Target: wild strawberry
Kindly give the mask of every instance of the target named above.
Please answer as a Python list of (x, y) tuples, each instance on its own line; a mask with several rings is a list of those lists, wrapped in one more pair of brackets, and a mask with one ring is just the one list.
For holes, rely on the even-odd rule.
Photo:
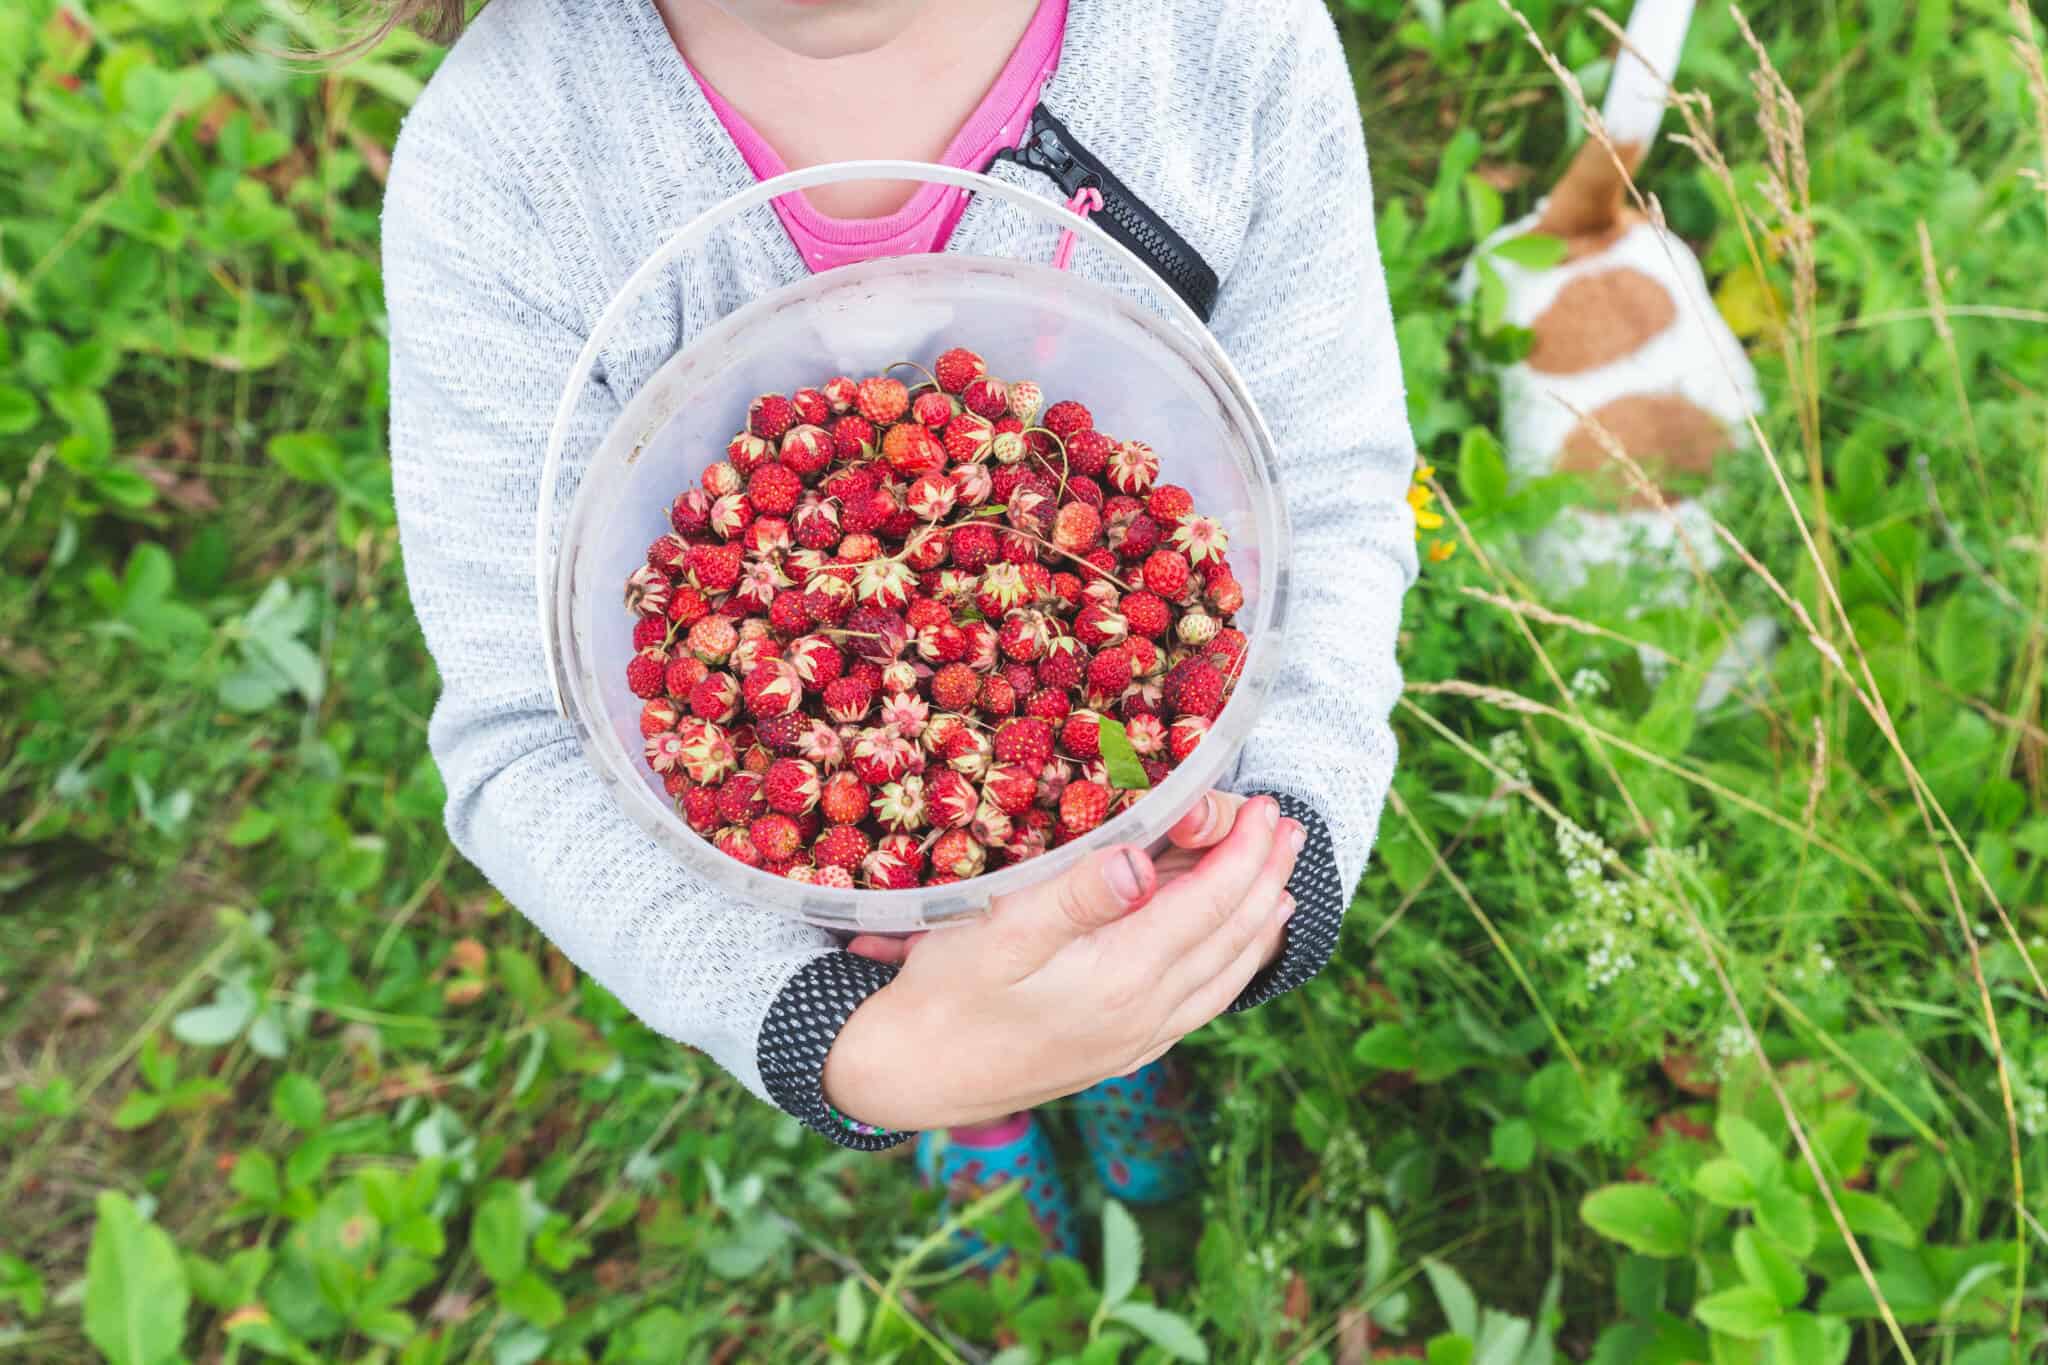
[(759, 719), (780, 716), (796, 709), (801, 699), (802, 681), (794, 665), (782, 659), (768, 659), (757, 663), (743, 676), (742, 693), (748, 712)]
[(716, 831), (712, 837), (713, 845), (726, 855), (751, 867), (761, 868), (765, 861), (744, 828), (728, 827)]
[(685, 717), (678, 722), (676, 732), (684, 742), (680, 767), (699, 785), (715, 786), (737, 767), (738, 758), (735, 747), (727, 732), (717, 725), (694, 717)]
[(785, 656), (796, 669), (799, 680), (808, 692), (821, 692), (844, 674), (845, 661), (840, 651), (828, 638), (817, 635), (806, 635), (791, 642)]
[(778, 447), (781, 462), (802, 478), (809, 479), (830, 466), (836, 450), (835, 438), (821, 425), (807, 423), (791, 429), (782, 439)]
[(647, 736), (644, 743), (644, 755), (649, 767), (658, 774), (667, 774), (675, 771), (685, 756), (685, 746), (683, 738), (671, 729)]
[(662, 572), (666, 576), (673, 576), (682, 572), (689, 548), (689, 540), (671, 531), (659, 537), (649, 545), (646, 557), (648, 566)]
[(1171, 543), (1197, 565), (1222, 560), (1228, 546), (1228, 536), (1220, 523), (1209, 517), (1191, 513), (1182, 517), (1170, 536)]
[(994, 755), (998, 764), (1022, 763), (1035, 770), (1052, 757), (1054, 746), (1054, 730), (1047, 722), (1030, 716), (1008, 720), (997, 729), (994, 738)]
[(1166, 753), (1168, 741), (1166, 725), (1155, 715), (1137, 715), (1126, 721), (1126, 733), (1134, 752), (1142, 758), (1160, 757)]
[(965, 829), (952, 828), (934, 841), (929, 851), (930, 865), (940, 874), (962, 879), (978, 876), (986, 867), (986, 848)]
[(961, 660), (980, 673), (987, 673), (996, 667), (999, 661), (999, 631), (985, 620), (969, 622), (961, 628), (966, 643)]
[(782, 874), (790, 880), (805, 884), (816, 884), (818, 872), (814, 864), (793, 859)]
[[(1030, 448), (1021, 433), (997, 430), (989, 442), (989, 455), (1000, 465), (1014, 469), (1029, 452)], [(1003, 497), (1002, 486), (998, 483), (996, 496)]]
[(757, 505), (757, 516), (739, 539), (748, 556), (771, 558), (779, 563), (782, 557), (790, 551), (792, 544), (789, 521), (785, 515), (778, 513), (761, 513)]
[(662, 650), (649, 648), (636, 653), (628, 663), (626, 674), (629, 690), (637, 697), (648, 699), (659, 697), (663, 693), (667, 656)]
[(1192, 660), (1176, 667), (1168, 676), (1164, 694), (1165, 702), (1179, 715), (1197, 715), (1212, 720), (1219, 714), (1224, 703), (1223, 677), (1215, 668), (1204, 662)]
[(844, 620), (854, 607), (857, 596), (853, 586), (843, 578), (830, 574), (816, 574), (807, 582), (803, 595), (803, 605), (810, 620), (819, 625), (835, 625)]
[(1060, 548), (1074, 554), (1083, 554), (1095, 545), (1101, 534), (1101, 518), (1096, 509), (1083, 502), (1071, 502), (1059, 508), (1053, 519), (1051, 538)]
[(1142, 574), (1145, 586), (1160, 597), (1170, 601), (1178, 601), (1188, 585), (1190, 577), (1189, 564), (1185, 557), (1173, 550), (1163, 549), (1154, 551), (1143, 563)]
[(978, 573), (994, 561), (998, 547), (995, 531), (983, 522), (972, 522), (954, 529), (949, 540), (951, 561), (955, 567), (970, 573)]
[(837, 679), (824, 688), (823, 697), (826, 713), (834, 722), (841, 724), (853, 724), (863, 720), (873, 699), (874, 688), (861, 679), (848, 676)]
[(1078, 836), (1093, 830), (1102, 824), (1108, 813), (1110, 791), (1096, 783), (1083, 780), (1068, 783), (1059, 799), (1059, 814), (1061, 826), (1069, 835)]
[(933, 704), (942, 710), (956, 712), (966, 710), (974, 705), (981, 683), (979, 676), (965, 663), (947, 663), (936, 671), (931, 682), (931, 695)]
[(1143, 441), (1130, 440), (1119, 443), (1109, 455), (1106, 474), (1111, 484), (1123, 493), (1134, 496), (1143, 495), (1151, 489), (1159, 470), (1159, 460), (1155, 451)]
[(828, 396), (818, 388), (803, 388), (790, 395), (791, 406), (798, 422), (822, 427), (832, 415), (832, 407)]
[(1000, 379), (984, 375), (971, 382), (961, 394), (961, 402), (966, 409), (991, 420), (1005, 416), (1008, 410), (1008, 386)]
[(686, 691), (690, 712), (702, 719), (722, 724), (734, 718), (738, 712), (740, 701), (740, 690), (737, 681), (729, 674), (722, 672), (709, 672)]
[(828, 721), (814, 717), (806, 717), (796, 741), (796, 754), (824, 772), (834, 772), (844, 765), (846, 756), (844, 743), (837, 728)]
[(941, 603), (929, 596), (914, 596), (906, 606), (903, 614), (906, 625), (915, 632), (925, 630), (931, 627), (951, 620), (951, 614)]
[(749, 618), (740, 623), (737, 633), (739, 638), (727, 661), (731, 671), (743, 681), (761, 662), (781, 659), (783, 654), (782, 646), (770, 635), (754, 629), (757, 624), (764, 625), (758, 618)]
[(989, 566), (983, 573), (976, 595), (976, 604), (984, 617), (998, 621), (1026, 601), (1029, 594), (1024, 578), (1016, 565), (1006, 562), (998, 562)]
[(767, 812), (760, 776), (743, 770), (730, 776), (718, 787), (718, 808), (721, 819), (728, 825), (742, 825)]
[(635, 652), (650, 648), (664, 648), (667, 642), (668, 622), (660, 617), (641, 616), (634, 624), (632, 639)]
[(845, 413), (853, 408), (857, 400), (858, 388), (854, 380), (843, 375), (832, 379), (822, 386), (822, 390), (834, 413)]
[(1028, 426), (1033, 423), (1044, 403), (1044, 396), (1040, 387), (1032, 381), (1020, 381), (1010, 384), (1008, 396), (1008, 414)]
[(916, 585), (916, 572), (901, 560), (889, 559), (875, 559), (862, 564), (855, 585), (857, 596), (864, 605), (890, 611), (899, 610), (908, 603), (910, 595)]
[(1244, 595), (1241, 583), (1233, 577), (1221, 574), (1209, 580), (1204, 594), (1210, 604), (1218, 613), (1228, 616), (1242, 609), (1244, 602)]
[(1119, 644), (1128, 636), (1129, 627), (1126, 618), (1114, 608), (1100, 601), (1091, 601), (1077, 613), (1073, 623), (1074, 638), (1091, 650), (1099, 650)]
[(1123, 561), (1140, 562), (1157, 548), (1160, 537), (1158, 523), (1142, 511), (1120, 522), (1112, 520), (1106, 532), (1106, 543)]
[(812, 858), (821, 871), (830, 868), (842, 869), (849, 872), (859, 867), (870, 851), (870, 844), (867, 836), (852, 823), (839, 823), (828, 827), (812, 845)]
[(992, 799), (985, 797), (979, 801), (972, 818), (966, 828), (975, 839), (988, 848), (1003, 847), (1012, 836), (1014, 825), (1010, 815)]
[(934, 361), (932, 373), (942, 391), (948, 394), (959, 395), (976, 379), (986, 373), (986, 365), (982, 358), (971, 350), (955, 347), (944, 352)]
[(834, 774), (823, 782), (819, 793), (818, 808), (828, 822), (835, 824), (853, 824), (865, 819), (869, 813), (870, 799), (869, 787), (852, 771), (841, 771)]
[(935, 434), (947, 425), (956, 413), (954, 401), (943, 394), (927, 390), (918, 395), (912, 403), (910, 413), (911, 419)]
[(779, 591), (791, 585), (775, 560), (768, 558), (756, 558), (744, 562), (740, 583), (734, 588), (733, 599), (750, 611), (765, 609)]
[(1081, 569), (1084, 584), (1090, 587), (1099, 586), (1104, 580), (1115, 580), (1120, 567), (1116, 555), (1105, 547), (1098, 547), (1083, 557)]
[(864, 417), (854, 414), (849, 414), (837, 419), (829, 428), (833, 441), (835, 457), (844, 464), (869, 458), (874, 454), (875, 426)]
[(801, 592), (791, 589), (776, 593), (769, 605), (768, 622), (778, 633), (794, 635), (807, 629), (811, 623), (803, 605)]
[(1226, 628), (1218, 632), (1208, 648), (1208, 656), (1212, 664), (1228, 677), (1234, 676), (1242, 664), (1244, 655), (1248, 649), (1248, 638), (1240, 631), (1233, 628)]
[(1031, 807), (1036, 798), (1038, 765), (1016, 762), (997, 764), (991, 768), (983, 784), (983, 797), (1008, 815), (1014, 816)]
[(992, 756), (992, 746), (985, 735), (973, 729), (963, 726), (946, 741), (942, 756), (950, 768), (976, 781), (982, 780), (988, 771)]
[(908, 490), (906, 504), (912, 512), (927, 522), (939, 522), (952, 512), (958, 499), (958, 490), (950, 478), (943, 474), (926, 474), (918, 477)]
[(664, 689), (674, 699), (682, 701), (688, 698), (699, 683), (706, 677), (710, 670), (702, 661), (689, 654), (680, 654), (671, 658), (664, 677)]
[(918, 632), (916, 642), (919, 656), (929, 663), (942, 666), (954, 664), (965, 658), (969, 647), (969, 639), (965, 630), (949, 619)]
[(1036, 668), (1036, 681), (1040, 687), (1064, 691), (1073, 690), (1081, 685), (1086, 675), (1088, 652), (1076, 638), (1068, 636), (1054, 639)]
[(1192, 497), (1185, 488), (1169, 484), (1159, 484), (1152, 489), (1147, 502), (1147, 510), (1152, 517), (1164, 527), (1173, 527), (1193, 511)]
[(890, 728), (877, 727), (863, 730), (852, 746), (849, 757), (850, 766), (859, 778), (873, 788), (899, 779), (919, 761), (917, 747)]
[(700, 835), (708, 835), (719, 825), (716, 788), (704, 786), (691, 786), (685, 790), (677, 804), (679, 811), (691, 829)]
[(1163, 654), (1152, 640), (1139, 636), (1134, 636), (1126, 639), (1125, 646), (1132, 655), (1134, 674), (1142, 678), (1162, 672), (1165, 662)]
[[(800, 712), (792, 712), (762, 720), (756, 727), (758, 746), (772, 756), (789, 757), (795, 755), (812, 722)], [(771, 766), (763, 765), (762, 771), (764, 776)]]
[(677, 534), (687, 537), (703, 534), (708, 528), (711, 495), (701, 488), (684, 491), (672, 503), (669, 510), (669, 522)]
[(1196, 715), (1184, 715), (1175, 719), (1168, 731), (1168, 750), (1175, 763), (1185, 761), (1206, 734), (1211, 724), (1208, 718)]
[(1098, 652), (1090, 662), (1087, 678), (1087, 691), (1092, 698), (1112, 700), (1119, 698), (1135, 676), (1131, 651), (1125, 646), (1120, 645)]
[(1149, 591), (1141, 591), (1125, 595), (1118, 606), (1131, 631), (1141, 636), (1158, 639), (1167, 631), (1171, 618), (1170, 608), (1163, 598)]
[(829, 551), (837, 545), (841, 537), (839, 508), (836, 503), (812, 491), (804, 496), (792, 515), (791, 522), (795, 541), (800, 547)]
[(624, 600), (627, 610), (648, 616), (659, 617), (665, 613), (670, 591), (669, 579), (662, 570), (642, 564), (629, 575), (625, 587)]
[(920, 736), (930, 715), (929, 703), (913, 691), (897, 690), (885, 692), (877, 709), (876, 722), (878, 726), (890, 730), (908, 740)]
[(862, 380), (857, 389), (856, 406), (859, 414), (878, 426), (883, 426), (899, 421), (909, 407), (908, 391), (902, 382), (885, 375)]
[(788, 814), (772, 813), (754, 819), (749, 826), (749, 836), (757, 849), (770, 864), (785, 863), (794, 858), (802, 849), (802, 841), (796, 822)]
[(1070, 440), (1076, 432), (1093, 428), (1093, 418), (1088, 409), (1077, 401), (1067, 400), (1055, 404), (1045, 412), (1042, 425), (1063, 441)]
[(640, 719), (640, 727), (643, 737), (651, 737), (661, 732), (674, 729), (681, 715), (675, 703), (666, 697), (656, 697), (646, 701), (642, 708)]
[(715, 666), (726, 661), (738, 644), (738, 633), (731, 620), (723, 615), (711, 615), (702, 619), (691, 628), (686, 638), (686, 645), (692, 655), (709, 665)]
[(764, 797), (770, 809), (789, 816), (803, 815), (817, 805), (822, 791), (818, 771), (812, 764), (801, 759), (784, 757), (779, 759), (769, 768), (764, 781)]
[(743, 489), (745, 478), (734, 464), (729, 461), (721, 460), (708, 465), (699, 478), (705, 492), (714, 500), (737, 493)]
[(1208, 643), (1215, 638), (1220, 627), (1215, 618), (1199, 610), (1190, 610), (1181, 616), (1175, 627), (1175, 633), (1178, 640), (1185, 645), (1199, 647)]
[(1060, 745), (1069, 755), (1085, 760), (1100, 757), (1100, 714), (1086, 709), (1073, 711), (1060, 729)]
[(738, 584), (744, 564), (744, 556), (740, 545), (696, 545), (690, 552), (688, 574), (695, 586), (710, 594), (729, 592)]
[(948, 424), (942, 443), (948, 461), (957, 466), (981, 467), (980, 462), (990, 449), (994, 434), (985, 421), (974, 414), (966, 414)]
[(885, 837), (861, 863), (861, 877), (871, 888), (879, 890), (910, 889), (918, 884), (922, 873), (924, 856), (915, 837), (900, 834)]
[(1029, 696), (1036, 688), (1036, 670), (1034, 664), (1027, 662), (1011, 662), (1000, 668), (999, 673), (1020, 696)]
[(1034, 608), (1020, 608), (1007, 614), (999, 631), (999, 643), (1004, 657), (1021, 662), (1032, 662), (1041, 656), (1052, 635), (1052, 626), (1045, 614)]
[(993, 675), (982, 680), (974, 704), (981, 713), (992, 719), (1001, 719), (1010, 716), (1015, 710), (1017, 695), (1014, 685), (1007, 679), (999, 675)]
[(907, 422), (889, 427), (882, 437), (881, 456), (901, 478), (910, 479), (942, 469), (946, 461), (944, 448), (926, 427)]
[(733, 540), (742, 536), (753, 520), (755, 512), (751, 499), (741, 492), (718, 497), (713, 501), (710, 524), (712, 531), (722, 539)]
[[(1065, 442), (1065, 450), (1069, 474), (1093, 478), (1103, 474), (1117, 448), (1117, 443), (1097, 430), (1088, 429), (1077, 432)], [(1099, 485), (1096, 490), (1099, 496)]]
[(797, 420), (796, 408), (787, 397), (771, 394), (758, 397), (750, 404), (748, 414), (748, 429), (753, 435), (769, 440), (776, 440), (786, 433)]
[(925, 775), (924, 784), (927, 817), (934, 828), (953, 829), (965, 826), (972, 818), (980, 797), (972, 781), (958, 772), (946, 767), (930, 771)]
[(922, 776), (912, 773), (895, 782), (884, 784), (872, 799), (871, 808), (878, 824), (889, 833), (912, 833), (925, 827), (927, 822), (925, 786)]
[(1040, 688), (1029, 694), (1025, 707), (1026, 714), (1053, 724), (1063, 723), (1072, 710), (1072, 701), (1069, 693), (1063, 689)]

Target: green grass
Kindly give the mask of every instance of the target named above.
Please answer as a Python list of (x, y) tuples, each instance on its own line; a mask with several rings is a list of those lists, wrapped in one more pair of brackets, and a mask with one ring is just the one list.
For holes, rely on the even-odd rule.
[[(333, 34), (282, 0), (103, 0), (68, 14), (33, 0), (0, 11), (0, 825), (0, 1350), (24, 1361), (376, 1361), (1081, 1360), (1356, 1361), (1403, 1343), (1435, 1360), (2012, 1362), (2048, 1358), (2048, 877), (2048, 269), (2048, 116), (2004, 0), (1770, 6), (1753, 22), (1803, 113), (1811, 201), (1774, 208), (1749, 54), (1728, 14), (1703, 6), (1684, 80), (1709, 95), (1727, 177), (1666, 146), (1644, 179), (1754, 329), (1769, 452), (1742, 461), (1718, 513), (1756, 558), (1715, 572), (1705, 609), (1648, 606), (1620, 574), (1550, 597), (1520, 547), (1561, 491), (1502, 487), (1484, 359), (1517, 339), (1452, 301), (1448, 282), (1476, 239), (1550, 183), (1579, 135), (1555, 82), (1494, 0), (1345, 2), (1416, 426), (1462, 542), (1410, 595), (1396, 793), (1337, 962), (1311, 990), (1206, 1031), (1185, 1048), (1216, 1108), (1201, 1199), (1132, 1224), (1113, 1208), (1085, 1265), (1026, 1254), (1014, 1279), (961, 1280), (933, 1259), (934, 1206), (903, 1162), (836, 1152), (640, 1026), (558, 958), (447, 847), (423, 734), (435, 687), (404, 594), (383, 444), (386, 364), (375, 248), (382, 153), (434, 56), (407, 38), (338, 73), (296, 70), (259, 52)], [(1756, 703), (1692, 714), (1700, 662), (1753, 613), (1786, 631)], [(1584, 8), (1528, 3), (1535, 31), (1596, 90), (1606, 38)], [(1638, 642), (1679, 662), (1646, 672)]]

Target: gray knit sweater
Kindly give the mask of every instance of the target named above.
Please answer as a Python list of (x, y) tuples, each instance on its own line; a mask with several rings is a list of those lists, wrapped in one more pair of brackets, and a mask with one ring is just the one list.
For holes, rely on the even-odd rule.
[[(841, 1022), (890, 972), (842, 951), (830, 933), (721, 899), (675, 864), (615, 806), (552, 706), (533, 615), (532, 528), (541, 459), (561, 384), (595, 320), (626, 276), (685, 220), (754, 182), (647, 0), (491, 0), (408, 116), (393, 163), (383, 221), (391, 337), (394, 482), (411, 596), (444, 685), (429, 737), (448, 789), (447, 820), (454, 843), (571, 958), (657, 1031), (704, 1050), (750, 1089), (847, 1142), (822, 1113), (817, 1073)], [(1234, 779), (1238, 791), (1269, 790), (1312, 826), (1286, 952), (1240, 1003), (1257, 1003), (1321, 967), (1372, 841), (1396, 753), (1386, 717), (1401, 685), (1393, 653), (1402, 596), (1415, 571), (1412, 518), (1404, 498), (1413, 458), (1354, 93), (1332, 24), (1319, 0), (1072, 0), (1061, 61), (1042, 103), (1135, 194), (1190, 241), (1222, 279), (1211, 326), (1259, 402), (1275, 436), (1296, 546), (1285, 670)], [(580, 468), (628, 395), (711, 321), (805, 271), (775, 216), (761, 208), (651, 294), (605, 351), (569, 443), (556, 517), (565, 515)], [(948, 250), (1048, 259), (1057, 234), (1009, 207), (983, 200), (968, 206)], [(1006, 161), (994, 173), (1057, 201), (1050, 178)], [(1114, 271), (1083, 249), (1073, 269), (1114, 283)]]

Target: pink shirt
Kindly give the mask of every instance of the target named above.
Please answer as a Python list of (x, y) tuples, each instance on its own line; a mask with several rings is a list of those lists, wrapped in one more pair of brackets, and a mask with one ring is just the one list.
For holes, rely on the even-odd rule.
[[(927, 183), (897, 212), (880, 218), (850, 219), (831, 217), (816, 210), (800, 192), (773, 200), (773, 207), (806, 265), (814, 272), (877, 257), (931, 252), (942, 249), (969, 201), (969, 191)], [(1030, 118), (1044, 84), (1057, 66), (1066, 25), (1068, 0), (1041, 0), (1031, 22), (991, 88), (945, 150), (942, 164), (963, 169), (983, 169), (998, 151), (1019, 146), (1028, 132)], [(716, 90), (691, 68), (707, 100), (757, 180), (768, 180), (788, 170), (780, 156)]]

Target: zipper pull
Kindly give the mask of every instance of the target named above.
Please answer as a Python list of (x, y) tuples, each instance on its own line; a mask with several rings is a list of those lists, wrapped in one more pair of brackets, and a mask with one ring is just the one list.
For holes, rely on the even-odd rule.
[(1075, 158), (1062, 141), (1058, 132), (1044, 122), (1042, 108), (1034, 111), (1030, 134), (1020, 149), (999, 154), (1000, 158), (1014, 160), (1053, 179), (1070, 199), (1084, 188), (1096, 185), (1096, 176)]

